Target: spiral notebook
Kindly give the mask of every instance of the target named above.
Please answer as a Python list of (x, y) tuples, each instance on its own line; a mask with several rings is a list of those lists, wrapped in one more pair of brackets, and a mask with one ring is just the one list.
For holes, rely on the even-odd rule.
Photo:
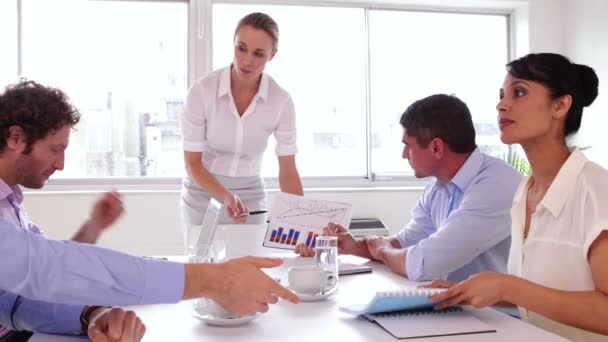
[(362, 314), (370, 314), (396, 311), (420, 309), (433, 309), (433, 304), (429, 301), (429, 297), (445, 291), (445, 289), (410, 288), (398, 291), (389, 291), (377, 292), (368, 303), (341, 303), (339, 309), (344, 312), (357, 315)]
[(452, 307), (439, 311), (433, 310), (433, 304), (428, 300), (429, 296), (445, 291), (444, 289), (411, 289), (402, 291), (396, 291), (378, 292), (368, 304), (349, 304), (340, 306), (341, 311), (353, 314), (361, 315), (367, 319), (378, 324), (397, 339), (412, 339), (428, 337), (487, 333), (496, 333), (495, 329), (478, 319), (470, 313), (459, 307)]
[(392, 312), (388, 313), (368, 314), (362, 315), (367, 319), (378, 324), (397, 339), (410, 339), (431, 337), (489, 333), (496, 333), (496, 330), (459, 307), (451, 307), (440, 311), (436, 311), (432, 309), (424, 309)]

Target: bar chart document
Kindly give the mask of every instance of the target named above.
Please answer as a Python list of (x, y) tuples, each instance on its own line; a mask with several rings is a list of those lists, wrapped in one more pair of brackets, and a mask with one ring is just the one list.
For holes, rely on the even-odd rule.
[(297, 244), (304, 243), (310, 247), (314, 247), (317, 236), (322, 234), (322, 228), (329, 223), (335, 223), (345, 227), (349, 226), (352, 216), (352, 207), (350, 204), (323, 200), (317, 200), (295, 195), (284, 193), (279, 193), (275, 198), (269, 213), (270, 218), (263, 246), (284, 249), (295, 249)]

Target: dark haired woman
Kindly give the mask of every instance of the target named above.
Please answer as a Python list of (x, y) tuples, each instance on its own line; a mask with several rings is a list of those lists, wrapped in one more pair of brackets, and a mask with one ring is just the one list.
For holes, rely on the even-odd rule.
[(584, 107), (591, 105), (598, 93), (598, 79), (593, 69), (584, 65), (575, 64), (559, 54), (542, 53), (528, 55), (507, 64), (508, 73), (500, 91), (500, 101), (497, 105), (501, 138), (504, 143), (521, 145), (531, 165), (532, 174), (523, 181), (515, 195), (512, 211), (512, 240), (508, 268), (510, 274), (482, 273), (456, 285), (443, 281), (436, 281), (429, 286), (452, 287), (447, 291), (432, 298), (439, 308), (460, 303), (468, 303), (478, 307), (506, 303), (519, 306), (522, 319), (574, 341), (608, 341), (608, 235), (608, 171), (587, 159), (580, 150), (567, 148), (566, 138), (579, 130)]

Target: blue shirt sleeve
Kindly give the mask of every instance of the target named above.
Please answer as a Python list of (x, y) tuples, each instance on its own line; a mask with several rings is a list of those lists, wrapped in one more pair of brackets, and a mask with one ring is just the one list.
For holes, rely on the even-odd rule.
[(428, 208), (431, 185), (427, 185), (421, 197), (417, 202), (411, 213), (412, 217), (410, 221), (396, 236), (401, 246), (405, 248), (413, 245), (424, 239), (428, 238), (435, 230), (435, 228), (431, 216), (429, 206)]
[[(459, 207), (453, 210), (443, 224), (432, 235), (409, 248), (406, 257), (406, 272), (409, 279), (416, 280), (428, 280), (440, 278), (472, 261), (477, 256), (510, 236), (510, 211), (514, 190), (519, 181), (518, 176), (504, 177), (497, 175), (493, 177), (483, 178), (462, 195), (462, 201)], [(503, 188), (505, 191), (496, 191)]]
[(185, 268), (183, 264), (165, 261), (142, 258), (95, 246), (68, 241), (49, 240), (38, 234), (21, 229), (16, 229), (13, 224), (0, 218), (0, 269), (2, 273), (0, 277), (0, 289), (21, 295), (36, 300), (74, 304), (125, 305), (163, 303), (173, 303), (179, 301), (183, 295), (185, 279)]
[(25, 330), (44, 333), (57, 334), (82, 334), (79, 318), (85, 306), (77, 305), (62, 304), (31, 300), (21, 296), (5, 291), (0, 291), (0, 324), (18, 330)]

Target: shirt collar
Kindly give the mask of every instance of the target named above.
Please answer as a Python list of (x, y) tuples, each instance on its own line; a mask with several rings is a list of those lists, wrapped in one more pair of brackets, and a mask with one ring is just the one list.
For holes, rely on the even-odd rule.
[[(571, 191), (574, 191), (575, 184), (575, 180), (583, 169), (588, 160), (585, 156), (579, 149), (575, 149), (568, 158), (564, 164), (560, 169), (556, 177), (553, 181), (548, 190), (539, 204), (546, 208), (550, 211), (553, 216), (557, 217), (561, 211)], [(531, 176), (526, 176), (514, 196), (513, 205), (517, 204), (523, 201), (528, 191)]]
[(513, 200), (513, 205), (520, 203), (523, 199), (523, 198), (526, 193), (529, 186), (530, 176), (525, 176), (521, 184), (516, 191)]
[(4, 182), (4, 180), (0, 178), (0, 200), (2, 200), (6, 199), (12, 195), (14, 196), (17, 203), (21, 204), (23, 201), (23, 196), (21, 188), (17, 185), (10, 186)]
[(460, 189), (463, 193), (468, 187), (478, 173), (483, 163), (484, 156), (477, 147), (469, 156), (465, 162), (461, 167), (456, 174), (451, 180), (450, 182)]
[[(219, 76), (218, 97), (219, 98), (231, 93), (231, 86), (230, 73), (232, 65), (231, 65), (222, 69)], [(267, 100), (269, 88), (269, 83), (268, 76), (264, 73), (262, 73), (260, 83), (256, 97), (258, 97), (265, 101)]]
[(588, 160), (584, 154), (578, 149), (574, 149), (564, 164), (560, 169), (556, 177), (551, 184), (547, 192), (544, 196), (540, 203), (552, 213), (554, 217), (557, 217), (565, 204), (566, 200), (570, 197), (570, 193), (575, 190), (576, 185), (575, 181), (583, 169)]
[(218, 97), (219, 98), (226, 95), (230, 93), (230, 72), (231, 66), (230, 66), (223, 68), (220, 72), (219, 76)]

